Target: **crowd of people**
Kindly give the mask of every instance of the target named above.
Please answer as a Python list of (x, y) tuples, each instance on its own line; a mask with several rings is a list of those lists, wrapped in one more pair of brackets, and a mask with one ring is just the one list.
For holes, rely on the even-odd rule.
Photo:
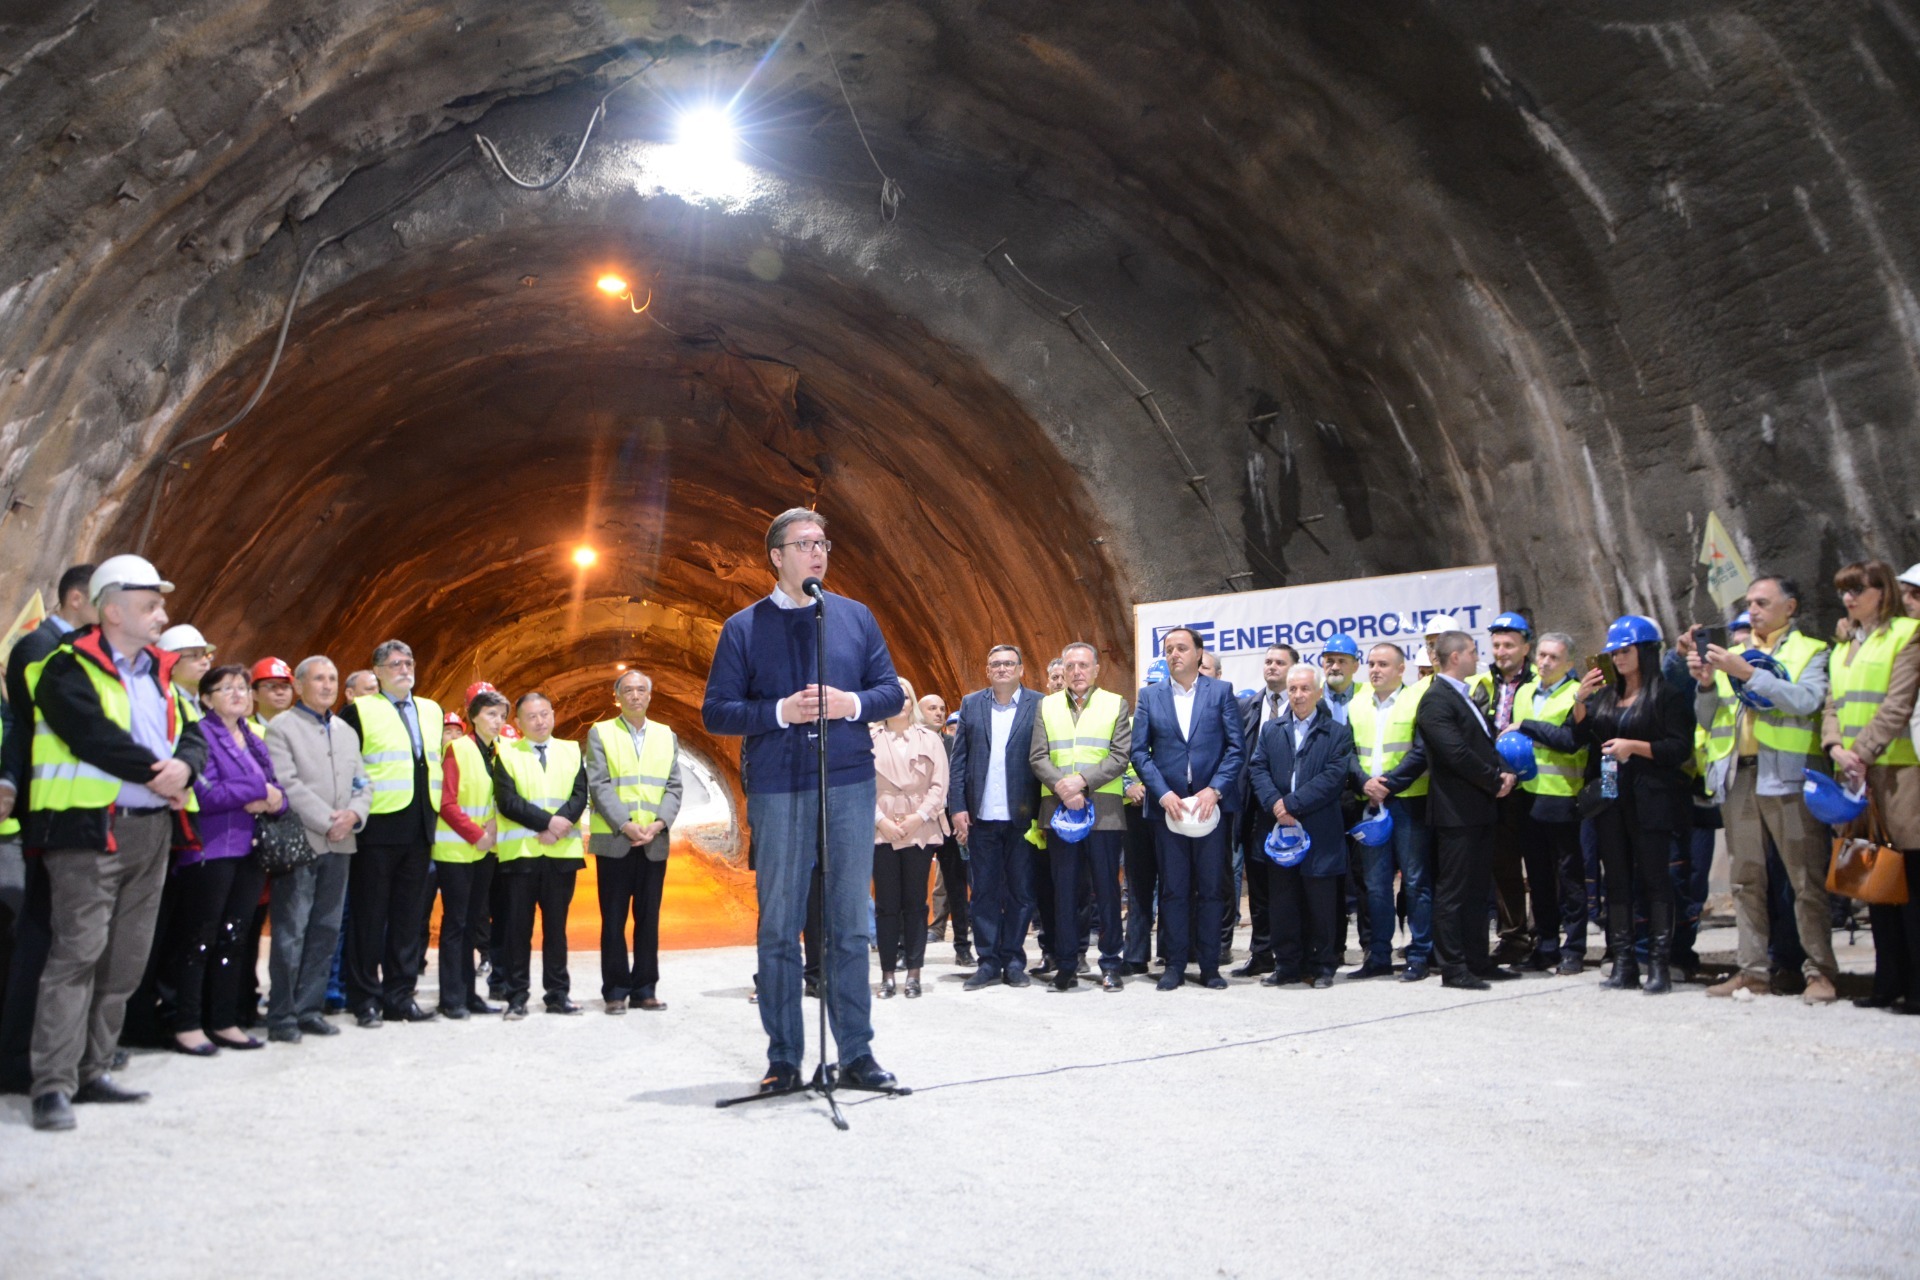
[[(820, 514), (796, 508), (766, 535), (775, 590), (723, 628), (702, 712), (711, 732), (738, 735), (761, 912), (756, 997), (769, 1038), (767, 1093), (799, 1089), (802, 991), (827, 999), (847, 1084), (892, 1088), (871, 1052), (870, 998), (919, 997), (928, 941), (950, 927), (965, 989), (1080, 986), (1225, 989), (1244, 900), (1249, 953), (1229, 974), (1271, 987), (1333, 987), (1354, 935), (1361, 959), (1340, 981), (1392, 978), (1476, 990), (1533, 973), (1571, 977), (1587, 967), (1589, 923), (1601, 924), (1608, 988), (1665, 993), (1703, 968), (1694, 948), (1716, 829), (1726, 829), (1738, 962), (1707, 996), (1797, 989), (1809, 1005), (1837, 1001), (1824, 784), (1867, 810), (1859, 830), (1920, 858), (1920, 767), (1912, 724), (1920, 674), (1920, 569), (1851, 563), (1834, 580), (1846, 617), (1831, 644), (1800, 628), (1800, 587), (1777, 574), (1754, 579), (1738, 618), (1666, 637), (1649, 617), (1622, 616), (1591, 651), (1512, 612), (1494, 619), (1486, 670), (1474, 638), (1442, 615), (1409, 648), (1333, 635), (1312, 663), (1284, 643), (1265, 652), (1262, 687), (1235, 692), (1193, 628), (1173, 627), (1133, 700), (1104, 687), (1098, 649), (1070, 643), (1031, 688), (1021, 647), (998, 643), (955, 710), (897, 677), (871, 612), (820, 587), (831, 548)], [(568, 973), (567, 920), (578, 877), (593, 854), (601, 918), (601, 1008), (658, 1012), (660, 896), (683, 785), (676, 735), (648, 714), (653, 684), (636, 665), (619, 671), (610, 714), (576, 742), (556, 737), (552, 702), (475, 682), (451, 712), (419, 693), (412, 649), (390, 639), (344, 679), (326, 655), (229, 666), (193, 625), (168, 625), (165, 579), (142, 557), (121, 556), (66, 572), (52, 613), (7, 654), (0, 804), (0, 1088), (30, 1094), (35, 1128), (72, 1129), (74, 1104), (144, 1100), (116, 1079), (126, 1037), (200, 1058), (337, 1034), (340, 1011), (361, 1027), (529, 1013), (535, 915), (544, 937), (540, 995), (548, 1013), (579, 1015)], [(1870, 906), (1876, 961), (1867, 1007), (1920, 1013), (1920, 899)], [(811, 805), (826, 775), (834, 862), (820, 875)], [(439, 899), (437, 994), (423, 1004), (418, 987)], [(263, 1042), (256, 974), (262, 926), (271, 920)], [(827, 635), (818, 684), (803, 657), (813, 625)]]

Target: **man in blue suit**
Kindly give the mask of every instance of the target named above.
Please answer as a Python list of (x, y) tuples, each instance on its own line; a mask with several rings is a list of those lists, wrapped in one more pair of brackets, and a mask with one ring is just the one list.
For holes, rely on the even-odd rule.
[[(1186, 836), (1170, 828), (1167, 821), (1188, 818), (1205, 822), (1238, 787), (1243, 764), (1242, 714), (1228, 683), (1199, 675), (1200, 639), (1193, 630), (1181, 626), (1166, 633), (1162, 644), (1170, 679), (1142, 691), (1133, 724), (1131, 756), (1154, 816), (1161, 882), (1161, 905), (1168, 932), (1167, 970), (1156, 986), (1166, 992), (1181, 986), (1189, 957), (1197, 961), (1203, 986), (1224, 990), (1228, 983), (1219, 973), (1218, 924), (1224, 910), (1227, 825), (1221, 822), (1203, 836)], [(1195, 916), (1206, 924), (1201, 939), (1192, 938), (1191, 921)]]
[(1039, 786), (1028, 761), (1028, 748), (1041, 695), (1023, 684), (1023, 657), (1017, 646), (1002, 644), (989, 649), (986, 659), (987, 688), (966, 695), (961, 702), (950, 758), (949, 805), (955, 838), (967, 848), (972, 917), (979, 965), (963, 986), (969, 991), (1002, 982), (1012, 986), (1029, 986), (1023, 940), (1034, 912), (1032, 846), (1026, 838), (1037, 808)]

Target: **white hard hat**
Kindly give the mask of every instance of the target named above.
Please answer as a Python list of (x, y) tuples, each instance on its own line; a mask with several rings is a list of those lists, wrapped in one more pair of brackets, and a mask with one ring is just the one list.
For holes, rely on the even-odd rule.
[(167, 628), (156, 643), (161, 650), (169, 652), (179, 652), (195, 648), (205, 648), (210, 655), (214, 652), (215, 646), (208, 642), (197, 628), (189, 624), (180, 624)]
[(1903, 584), (1920, 587), (1920, 563), (1915, 563), (1899, 575), (1897, 580)]
[(89, 582), (89, 602), (97, 605), (104, 591), (110, 588), (154, 590), (164, 594), (174, 590), (174, 584), (161, 578), (156, 568), (142, 556), (129, 554), (111, 556), (96, 568)]
[(1422, 634), (1428, 636), (1436, 635), (1452, 631), (1461, 631), (1466, 630), (1459, 623), (1458, 619), (1454, 615), (1436, 614), (1429, 618), (1422, 629)]
[(1212, 832), (1218, 825), (1220, 818), (1220, 810), (1217, 804), (1205, 820), (1192, 817), (1191, 801), (1183, 801), (1180, 807), (1181, 817), (1167, 819), (1167, 828), (1175, 834), (1191, 838), (1201, 838)]

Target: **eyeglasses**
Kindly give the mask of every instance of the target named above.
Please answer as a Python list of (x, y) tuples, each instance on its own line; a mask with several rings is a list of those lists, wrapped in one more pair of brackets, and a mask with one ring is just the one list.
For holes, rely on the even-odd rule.
[(1871, 586), (1843, 588), (1840, 592), (1841, 598), (1856, 597), (1862, 595), (1869, 591), (1878, 589)]
[(802, 554), (811, 554), (815, 552), (830, 553), (832, 545), (831, 540), (821, 539), (811, 539), (779, 544), (783, 548), (799, 550)]
[(415, 666), (413, 659), (399, 658), (391, 658), (386, 662), (379, 665), (388, 670), (397, 671), (412, 670)]
[(1016, 660), (1010, 659), (990, 660), (986, 665), (988, 670), (1006, 670), (1018, 667), (1020, 663)]

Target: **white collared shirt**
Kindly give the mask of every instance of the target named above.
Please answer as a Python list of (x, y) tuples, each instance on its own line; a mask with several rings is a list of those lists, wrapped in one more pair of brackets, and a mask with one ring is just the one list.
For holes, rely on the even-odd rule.
[(1265, 690), (1262, 694), (1260, 724), (1263, 728), (1266, 723), (1288, 714), (1289, 706), (1284, 690)]
[(1021, 690), (1016, 686), (1007, 704), (1003, 706), (988, 690), (990, 752), (984, 789), (978, 818), (987, 821), (1007, 821), (1011, 819), (1006, 783), (1005, 753), (1019, 705)]
[(1169, 685), (1179, 729), (1183, 739), (1190, 739), (1192, 721), (1200, 676), (1196, 676), (1191, 686), (1183, 690), (1177, 680), (1169, 680)]
[[(1467, 685), (1461, 680), (1443, 673), (1435, 672), (1435, 678), (1446, 683), (1457, 691), (1464, 700), (1472, 707), (1472, 699)], [(1474, 719), (1488, 736), (1492, 736), (1492, 730), (1485, 717), (1480, 714), (1478, 708), (1474, 708)]]
[(1388, 725), (1385, 713), (1393, 706), (1406, 687), (1405, 683), (1383, 699), (1370, 690), (1376, 710), (1374, 721), (1374, 736), (1371, 759), (1377, 761), (1382, 758)]

